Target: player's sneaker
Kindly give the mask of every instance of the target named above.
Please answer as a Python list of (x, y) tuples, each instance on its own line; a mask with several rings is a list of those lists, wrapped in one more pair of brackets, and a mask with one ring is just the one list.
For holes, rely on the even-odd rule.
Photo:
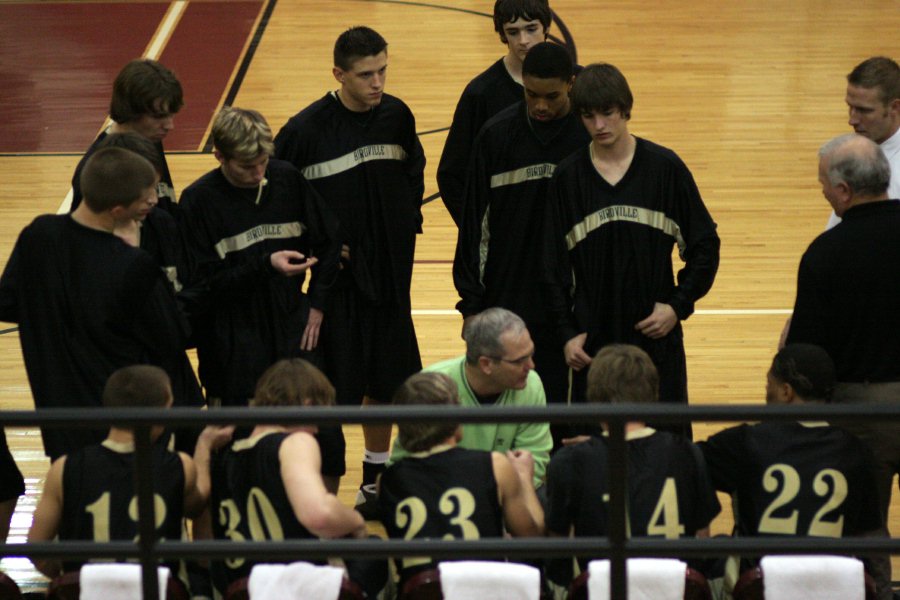
[(376, 488), (375, 484), (365, 484), (360, 486), (358, 491), (354, 508), (361, 514), (366, 521), (378, 520), (378, 512)]

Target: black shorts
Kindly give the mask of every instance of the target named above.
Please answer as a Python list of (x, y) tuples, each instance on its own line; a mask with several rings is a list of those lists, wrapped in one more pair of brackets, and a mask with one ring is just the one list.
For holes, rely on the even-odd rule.
[(24, 494), (25, 490), (24, 479), (12, 456), (8, 447), (4, 430), (0, 427), (0, 502), (11, 500)]
[(384, 403), (389, 403), (395, 390), (411, 375), (420, 371), (422, 367), (414, 326), (409, 309), (390, 305), (374, 306), (365, 301), (350, 280), (342, 274), (340, 285), (336, 286), (329, 309), (323, 321), (321, 341), (326, 373), (336, 390), (336, 402), (340, 405), (360, 405), (363, 395)]
[(345, 458), (346, 444), (341, 425), (330, 425), (328, 426), (320, 426), (316, 438), (320, 448), (321, 460), (321, 472), (322, 476), (340, 477), (346, 474), (346, 463)]

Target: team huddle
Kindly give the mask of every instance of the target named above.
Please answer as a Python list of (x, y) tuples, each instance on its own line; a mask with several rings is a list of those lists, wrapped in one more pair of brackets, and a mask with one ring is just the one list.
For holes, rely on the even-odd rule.
[[(35, 408), (299, 407), (332, 405), (531, 406), (574, 402), (687, 404), (687, 368), (681, 323), (712, 287), (719, 264), (720, 236), (689, 169), (674, 151), (628, 132), (634, 100), (624, 73), (611, 64), (575, 65), (566, 47), (546, 41), (553, 17), (546, 0), (496, 0), (493, 26), (509, 52), (468, 84), (459, 100), (437, 172), (440, 195), (459, 231), (453, 267), (466, 354), (423, 367), (411, 312), (410, 292), (417, 234), (422, 233), (425, 155), (408, 105), (385, 91), (389, 44), (378, 32), (360, 25), (342, 33), (335, 42), (333, 74), (338, 86), (290, 118), (276, 134), (259, 111), (225, 106), (210, 129), (217, 166), (176, 195), (162, 144), (185, 100), (176, 74), (154, 60), (130, 61), (114, 81), (110, 125), (89, 148), (75, 170), (71, 213), (38, 217), (21, 232), (0, 280), (0, 320), (17, 323)], [(154, 429), (153, 481), (159, 537), (182, 540), (184, 519), (192, 519), (192, 539), (267, 540), (369, 537), (366, 521), (379, 521), (391, 538), (414, 539), (608, 535), (609, 468), (605, 424), (401, 423), (392, 446), (390, 425), (364, 425), (363, 479), (352, 509), (336, 497), (347, 464), (342, 426), (260, 424), (253, 428)], [(800, 262), (796, 305), (767, 375), (766, 402), (773, 404), (900, 402), (900, 315), (893, 308), (900, 284), (900, 67), (890, 58), (876, 57), (859, 64), (847, 77), (850, 123), (857, 133), (835, 138), (820, 149), (819, 182), (834, 213), (828, 229), (812, 243)], [(900, 428), (893, 424), (767, 423), (732, 427), (694, 444), (690, 427), (627, 422), (629, 536), (704, 537), (721, 509), (716, 490), (733, 496), (736, 536), (885, 536), (893, 475), (900, 471)], [(108, 431), (46, 428), (41, 431), (51, 466), (28, 540), (132, 540), (136, 535), (133, 431), (116, 425)], [(221, 596), (259, 561), (240, 558), (168, 565), (193, 598)], [(390, 569), (386, 560), (343, 560), (348, 576), (372, 598), (381, 597), (437, 563), (426, 557), (403, 557)], [(725, 598), (755, 557), (690, 562)], [(3, 438), (0, 454), (0, 521), (6, 526), (25, 485)], [(592, 557), (540, 562), (545, 587), (562, 592)], [(864, 557), (882, 600), (891, 598), (889, 556)], [(48, 578), (81, 568), (78, 561), (34, 561)], [(675, 247), (684, 265), (675, 274), (671, 255)], [(197, 350), (197, 374), (185, 352)]]

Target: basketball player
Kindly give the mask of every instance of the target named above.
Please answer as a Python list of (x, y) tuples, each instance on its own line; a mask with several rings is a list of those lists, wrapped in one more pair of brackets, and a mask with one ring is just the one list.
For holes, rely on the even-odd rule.
[[(709, 522), (720, 512), (720, 506), (708, 474), (703, 456), (694, 444), (679, 434), (654, 430), (641, 421), (626, 422), (625, 433), (627, 448), (627, 529), (630, 537), (663, 537), (670, 540), (685, 537), (708, 537)], [(548, 533), (559, 536), (604, 536), (608, 534), (609, 452), (606, 437), (591, 437), (586, 441), (562, 448), (551, 458), (547, 480), (548, 500), (546, 518)], [(587, 397), (589, 402), (618, 403), (658, 403), (659, 380), (655, 366), (646, 352), (634, 346), (614, 344), (603, 348), (594, 358), (588, 373)], [(568, 586), (571, 573), (554, 565), (550, 575), (556, 585)], [(579, 563), (584, 571), (591, 557), (579, 556)]]
[[(185, 288), (181, 279), (188, 271), (185, 254), (175, 219), (168, 211), (154, 209), (145, 215), (141, 214), (138, 218), (118, 223), (113, 233), (132, 246), (141, 248), (152, 256), (168, 281), (179, 305), (189, 319), (197, 310), (197, 304), (200, 295), (196, 288)], [(177, 361), (173, 361), (173, 371), (169, 373), (175, 398), (180, 402), (176, 406), (203, 406), (205, 402), (192, 367), (186, 354), (182, 352)], [(162, 174), (163, 164), (154, 144), (148, 139), (138, 134), (129, 132), (108, 134), (97, 145), (97, 149), (116, 147), (130, 150), (148, 160), (155, 167), (158, 177)], [(176, 449), (188, 453), (193, 452), (199, 431), (191, 428), (178, 428), (174, 431)]]
[(144, 137), (153, 143), (158, 157), (160, 177), (156, 189), (160, 208), (171, 213), (177, 208), (172, 179), (166, 162), (162, 141), (174, 127), (174, 115), (183, 107), (183, 94), (181, 85), (174, 73), (158, 62), (151, 59), (134, 59), (124, 66), (114, 81), (110, 109), (111, 125), (96, 138), (76, 167), (72, 181), (73, 197), (71, 207), (73, 211), (79, 206), (83, 198), (80, 175), (87, 161), (108, 134), (132, 132)]
[[(421, 231), (425, 157), (417, 136), (413, 114), (401, 100), (384, 92), (388, 61), (387, 42), (376, 31), (363, 26), (351, 28), (340, 35), (335, 43), (333, 75), (340, 86), (290, 119), (276, 137), (276, 156), (296, 165), (338, 217), (343, 266), (322, 331), (325, 371), (336, 387), (338, 404), (381, 404), (389, 402), (395, 389), (410, 375), (421, 369), (421, 359), (411, 314), (410, 288), (417, 231)], [(388, 459), (391, 425), (363, 425), (365, 444), (362, 485), (358, 494), (358, 505), (366, 518), (376, 518), (374, 481)]]
[[(571, 108), (569, 94), (574, 78), (574, 68), (568, 52), (561, 46), (543, 41), (530, 49), (522, 66), (525, 99), (503, 110), (487, 122), (475, 142), (467, 181), (466, 198), (453, 267), (454, 282), (461, 299), (456, 308), (467, 318), (491, 306), (502, 306), (522, 317), (535, 344), (534, 363), (544, 385), (548, 402), (566, 402), (568, 388), (568, 369), (564, 360), (562, 342), (548, 320), (540, 289), (540, 247), (536, 241), (541, 239), (548, 183), (557, 163), (576, 150), (590, 143), (590, 137)], [(568, 427), (564, 424), (551, 424), (555, 447), (559, 447)]]
[[(213, 529), (215, 538), (248, 541), (353, 537), (367, 537), (364, 519), (358, 512), (341, 504), (337, 497), (326, 489), (321, 473), (321, 455), (314, 434), (317, 427), (304, 425), (288, 426), (261, 424), (255, 427), (248, 438), (236, 441), (225, 451), (214, 456), (212, 471), (212, 499)], [(302, 358), (280, 360), (265, 372), (258, 383), (250, 407), (304, 407), (333, 405), (334, 389), (322, 372)], [(350, 577), (362, 587), (374, 599), (386, 581), (387, 561), (346, 561)], [(237, 557), (213, 565), (214, 582), (222, 593), (232, 581), (249, 576), (254, 563), (251, 559)]]
[(468, 84), (459, 99), (438, 167), (437, 180), (442, 199), (454, 222), (459, 225), (462, 215), (467, 170), (474, 141), (483, 124), (503, 109), (521, 100), (523, 92), (522, 79), (522, 67), (525, 56), (533, 46), (546, 40), (552, 18), (552, 13), (546, 0), (496, 0), (493, 13), (494, 29), (499, 36), (501, 42), (507, 46), (507, 53)]
[[(505, 531), (514, 536), (538, 536), (543, 532), (543, 512), (532, 484), (534, 463), (528, 451), (503, 453), (464, 449), (457, 445), (463, 436), (459, 424), (444, 421), (440, 423), (404, 423), (399, 425), (399, 441), (411, 453), (389, 467), (380, 478), (378, 502), (381, 519), (390, 538), (413, 539), (479, 539), (489, 537), (503, 537)], [(395, 394), (394, 405), (455, 406), (459, 404), (457, 386), (449, 376), (435, 372), (424, 372), (411, 376)], [(398, 563), (401, 584), (416, 572), (436, 566), (430, 559), (407, 557)]]
[[(805, 536), (838, 538), (873, 532), (882, 526), (878, 492), (870, 465), (874, 460), (868, 447), (847, 431), (824, 422), (766, 422), (753, 425), (744, 424), (724, 430), (699, 444), (705, 456), (716, 488), (732, 495), (735, 507), (735, 536)], [(810, 344), (798, 343), (787, 345), (775, 355), (767, 377), (766, 404), (815, 404), (829, 401), (835, 386), (835, 369), (833, 361), (821, 347)], [(731, 590), (742, 571), (756, 563), (745, 557), (738, 566), (738, 559), (729, 559), (725, 573), (725, 589)]]
[[(138, 530), (134, 464), (134, 435), (131, 429), (113, 426), (102, 443), (73, 452), (54, 461), (48, 473), (28, 537), (29, 542), (49, 541), (55, 539), (101, 541), (137, 539)], [(207, 427), (199, 437), (193, 459), (186, 454), (171, 452), (161, 444), (152, 445), (152, 471), (157, 532), (161, 539), (181, 540), (182, 518), (197, 516), (204, 510), (210, 492), (209, 463), (211, 450), (222, 445), (230, 438), (231, 428)], [(173, 404), (168, 376), (159, 368), (147, 365), (135, 365), (120, 369), (111, 375), (103, 392), (103, 407), (112, 410), (123, 408), (168, 408)], [(81, 562), (34, 559), (35, 567), (50, 578), (81, 568)], [(151, 438), (156, 441), (164, 427), (152, 427)], [(177, 563), (169, 564), (173, 574), (178, 572)]]
[[(584, 370), (598, 350), (609, 343), (629, 343), (644, 349), (653, 360), (659, 375), (659, 401), (687, 404), (687, 371), (681, 322), (693, 313), (695, 303), (709, 291), (718, 268), (720, 239), (689, 170), (673, 151), (631, 134), (628, 128), (634, 99), (624, 75), (612, 64), (592, 64), (578, 73), (572, 91), (573, 106), (593, 141), (559, 164), (549, 188), (545, 223), (544, 264), (548, 310), (562, 340), (567, 364), (574, 370), (572, 401), (584, 401)], [(685, 264), (675, 278), (671, 253), (676, 245)], [(689, 434), (690, 424), (677, 429)]]
[[(85, 200), (71, 214), (39, 216), (21, 232), (0, 281), (0, 320), (18, 323), (23, 355), (36, 408), (69, 407), (98, 407), (106, 379), (118, 368), (134, 364), (156, 364), (170, 373), (181, 373), (188, 328), (179, 311), (167, 281), (156, 262), (144, 251), (130, 246), (113, 234), (117, 226), (149, 215), (156, 203), (156, 172), (147, 160), (123, 148), (106, 148), (93, 153), (81, 174)], [(102, 441), (106, 432), (84, 429), (45, 429), (41, 429), (47, 455), (54, 459), (85, 446)], [(186, 404), (184, 398), (175, 397), (176, 405)]]

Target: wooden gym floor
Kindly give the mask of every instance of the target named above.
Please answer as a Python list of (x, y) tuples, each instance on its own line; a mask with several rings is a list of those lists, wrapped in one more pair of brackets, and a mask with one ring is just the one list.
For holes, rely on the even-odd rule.
[[(603, 61), (617, 65), (628, 78), (636, 99), (630, 131), (674, 149), (691, 169), (722, 237), (721, 267), (714, 287), (684, 326), (692, 403), (762, 403), (766, 370), (793, 301), (797, 263), (805, 247), (823, 228), (829, 212), (816, 183), (816, 150), (823, 141), (849, 130), (844, 102), (845, 74), (860, 61), (877, 53), (896, 57), (896, 0), (845, 2), (815, 0), (734, 2), (660, 0), (656, 5), (634, 1), (551, 0), (554, 11), (567, 28), (581, 64)], [(0, 58), (4, 59), (0, 119), (8, 133), (0, 138), (0, 263), (4, 264), (19, 231), (36, 215), (59, 210), (79, 155), (102, 126), (112, 77), (124, 61), (142, 54), (158, 58), (176, 70), (185, 86), (187, 104), (168, 143), (170, 167), (178, 192), (216, 164), (205, 143), (209, 119), (224, 101), (261, 111), (276, 131), (289, 117), (336, 86), (330, 72), (333, 41), (346, 27), (365, 23), (388, 39), (390, 64), (387, 91), (404, 99), (414, 112), (427, 156), (426, 197), (437, 193), (434, 173), (458, 96), (466, 83), (505, 52), (492, 29), (490, 0), (438, 0), (434, 2), (366, 1), (193, 2), (156, 3), (0, 3)], [(424, 206), (424, 233), (419, 239), (412, 294), (414, 315), (425, 365), (462, 351), (450, 268), (457, 231), (439, 199)], [(23, 541), (47, 466), (36, 430), (8, 430), (9, 442), (27, 480), (28, 491), (15, 515), (10, 541)], [(0, 331), (0, 409), (31, 409), (32, 405), (15, 329), (4, 325)], [(355, 427), (349, 440), (348, 467), (341, 498), (350, 504), (360, 476), (361, 437)], [(1, 567), (29, 587), (40, 580), (24, 559), (4, 559)], [(713, 526), (716, 533), (729, 531), (728, 508)], [(77, 61), (58, 62), (88, 46), (96, 50)], [(722, 425), (696, 425), (699, 440)], [(128, 34), (111, 41), (110, 30), (128, 27)], [(37, 66), (22, 65), (23, 55), (33, 55)], [(67, 26), (63, 32), (46, 24), (55, 20)], [(892, 523), (895, 533), (900, 530), (895, 507)], [(39, 54), (53, 59), (47, 69)], [(12, 39), (29, 48), (24, 54)], [(550, 33), (564, 37), (556, 25)]]

